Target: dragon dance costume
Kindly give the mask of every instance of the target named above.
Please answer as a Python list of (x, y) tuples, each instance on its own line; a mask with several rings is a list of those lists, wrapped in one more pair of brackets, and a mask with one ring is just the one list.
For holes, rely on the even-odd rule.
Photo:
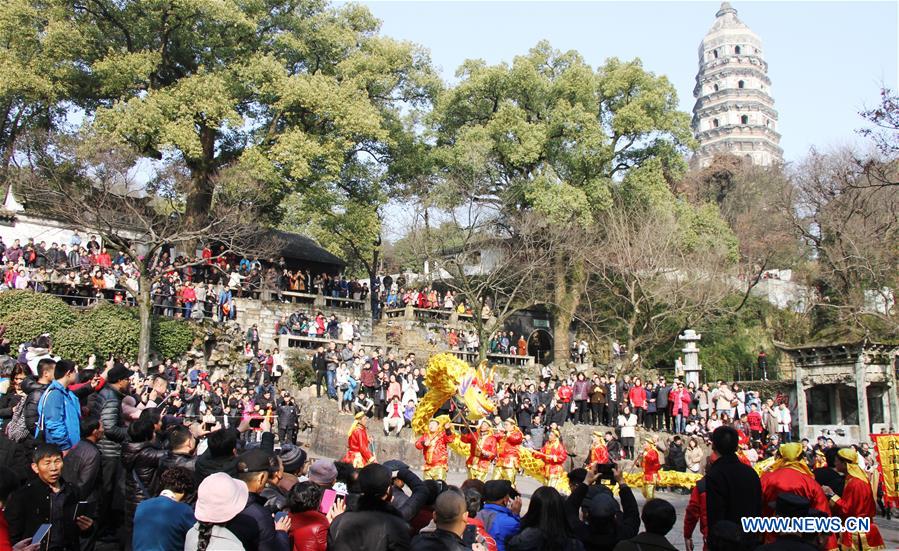
[(506, 422), (511, 424), (511, 430), (507, 431), (503, 436), (498, 437), (498, 451), (493, 478), (499, 480), (508, 480), (514, 488), (519, 467), (519, 451), (518, 447), (523, 441), (523, 435), (519, 428), (509, 421)]
[(548, 486), (555, 486), (562, 477), (566, 474), (564, 468), (564, 463), (568, 457), (568, 454), (559, 438), (560, 436), (558, 429), (553, 429), (550, 433), (550, 439), (537, 454), (544, 462), (544, 484)]
[(422, 436), (418, 440), (415, 445), (417, 449), (422, 450), (424, 459), (423, 479), (428, 480), (438, 480), (445, 481), (447, 476), (448, 454), (448, 445), (452, 443), (455, 439), (455, 435), (445, 429), (445, 423), (439, 421), (438, 429)]
[(496, 438), (492, 435), (489, 421), (483, 420), (477, 433), (466, 433), (462, 435), (461, 440), (462, 442), (470, 445), (469, 457), (466, 463), (469, 473), (469, 478), (482, 481), (486, 481), (490, 470), (491, 463), (496, 456), (497, 446)]

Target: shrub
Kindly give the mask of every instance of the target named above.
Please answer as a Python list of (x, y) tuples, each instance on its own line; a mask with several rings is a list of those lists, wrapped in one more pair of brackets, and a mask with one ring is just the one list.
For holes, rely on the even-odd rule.
[(290, 376), (299, 389), (312, 385), (315, 377), (310, 358), (294, 349), (295, 350), (288, 350), (285, 355), (285, 361), (290, 369)]
[(78, 322), (89, 335), (93, 336), (98, 356), (105, 359), (109, 355), (128, 360), (134, 360), (137, 356), (139, 341), (140, 325), (137, 314), (137, 310), (106, 303), (99, 305), (84, 312)]
[(151, 338), (152, 343), (151, 348), (157, 352), (164, 358), (174, 358), (182, 355), (189, 351), (195, 339), (195, 333), (192, 325), (182, 320), (176, 320), (161, 318), (154, 319)]
[(75, 319), (75, 313), (66, 303), (55, 297), (49, 295), (20, 290), (13, 290), (0, 293), (0, 325), (5, 325), (7, 329), (4, 337), (9, 339), (14, 348), (22, 343), (30, 341), (42, 333), (48, 333), (53, 334), (60, 329), (71, 325)]
[(79, 323), (61, 330), (54, 336), (54, 353), (64, 358), (73, 360), (81, 366), (85, 366), (90, 355), (98, 353), (94, 334), (90, 330), (84, 323)]

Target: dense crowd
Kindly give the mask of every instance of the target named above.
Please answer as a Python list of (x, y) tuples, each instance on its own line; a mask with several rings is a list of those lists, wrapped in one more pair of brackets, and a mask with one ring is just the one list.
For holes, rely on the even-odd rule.
[[(567, 423), (601, 422), (624, 416), (628, 422), (614, 429), (597, 432), (582, 469), (569, 462), (568, 488), (541, 486), (525, 504), (509, 480), (469, 480), (457, 488), (438, 480), (423, 480), (407, 465), (391, 460), (379, 465), (371, 453), (362, 465), (310, 458), (296, 443), (300, 417), (292, 396), (277, 387), (285, 365), (279, 351), (260, 351), (251, 327), (246, 342), (254, 354), (246, 377), (226, 377), (213, 381), (201, 367), (168, 360), (143, 372), (127, 361), (91, 359), (84, 367), (54, 356), (49, 335), (6, 350), (5, 392), (0, 397), (0, 501), (5, 506), (0, 527), (0, 548), (39, 549), (27, 540), (47, 524), (41, 549), (303, 550), (476, 549), (517, 551), (547, 549), (674, 549), (666, 538), (676, 521), (676, 511), (666, 500), (648, 499), (641, 512), (617, 465), (603, 470), (592, 461), (598, 448), (605, 450), (605, 461), (612, 465), (632, 456), (645, 466), (649, 450), (657, 450), (665, 470), (715, 474), (715, 465), (728, 469), (731, 454), (741, 466), (770, 457), (785, 460), (774, 426), (753, 430), (756, 396), (733, 398), (741, 390), (722, 384), (699, 415), (712, 435), (642, 436), (644, 453), (635, 455), (625, 429), (653, 426), (647, 413), (635, 426), (643, 385), (638, 379), (595, 379), (602, 392), (623, 399), (601, 402), (597, 418), (581, 416), (583, 374), (558, 380), (551, 376), (519, 385), (498, 383), (490, 389), (498, 409), (494, 425), (522, 431), (521, 444), (539, 453), (564, 444), (557, 429)], [(340, 348), (334, 342), (317, 350), (313, 359), (317, 387), (358, 420), (378, 418), (388, 434), (400, 434), (427, 388), (414, 354), (399, 359), (378, 349), (356, 348), (352, 340)], [(793, 444), (800, 452), (792, 459), (815, 469), (827, 492), (846, 493), (844, 450), (824, 438), (815, 443)], [(690, 508), (685, 526), (701, 526), (708, 549), (749, 549), (759, 542), (727, 525), (718, 532), (710, 530), (712, 493), (709, 482), (696, 486), (708, 493), (708, 508)], [(874, 468), (870, 450), (864, 445), (852, 451), (853, 465), (863, 472)], [(724, 522), (751, 509), (740, 498), (723, 496), (742, 505), (722, 508)], [(680, 409), (669, 415), (656, 415), (657, 427), (677, 426)], [(608, 472), (618, 483), (618, 499), (600, 481)], [(659, 380), (657, 385), (681, 396), (687, 387)]]

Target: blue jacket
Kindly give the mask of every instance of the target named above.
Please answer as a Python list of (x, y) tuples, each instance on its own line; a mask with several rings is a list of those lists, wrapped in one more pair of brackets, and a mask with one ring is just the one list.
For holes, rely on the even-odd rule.
[(495, 539), (498, 551), (506, 551), (508, 540), (520, 532), (520, 520), (519, 516), (511, 512), (508, 508), (498, 505), (487, 503), (476, 517), (484, 523), (485, 528), (491, 536)]
[(160, 496), (142, 501), (137, 507), (134, 519), (132, 546), (133, 550), (148, 551), (180, 551), (184, 549), (185, 535), (196, 522), (192, 508), (188, 505), (177, 502), (167, 497)]
[(54, 380), (49, 385), (38, 403), (38, 411), (39, 419), (36, 431), (40, 431), (42, 425), (46, 442), (58, 445), (62, 451), (69, 449), (80, 441), (80, 404), (76, 395), (61, 385), (58, 381)]

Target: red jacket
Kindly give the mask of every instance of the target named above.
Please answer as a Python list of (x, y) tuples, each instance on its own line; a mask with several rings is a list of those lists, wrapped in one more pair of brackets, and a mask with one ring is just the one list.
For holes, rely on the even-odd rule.
[(294, 551), (327, 551), (327, 539), (329, 527), (329, 523), (326, 516), (317, 510), (312, 510), (299, 513), (290, 513), (291, 521), (291, 536)]
[[(685, 511), (684, 524), (684, 539), (690, 539), (698, 522), (703, 540), (703, 550), (708, 549), (705, 540), (708, 534), (707, 519), (707, 504), (705, 488), (705, 479), (703, 478), (697, 482), (696, 486), (692, 490), (689, 502)], [(698, 548), (694, 541), (694, 548)]]
[(628, 393), (628, 397), (633, 407), (638, 408), (645, 408), (647, 400), (645, 387), (641, 386), (635, 386), (631, 387)]
[(747, 423), (751, 431), (760, 432), (763, 430), (762, 420), (761, 415), (758, 411), (750, 411), (747, 415)]
[(558, 397), (560, 402), (565, 403), (570, 403), (573, 397), (573, 389), (566, 384), (560, 387), (558, 391)]

